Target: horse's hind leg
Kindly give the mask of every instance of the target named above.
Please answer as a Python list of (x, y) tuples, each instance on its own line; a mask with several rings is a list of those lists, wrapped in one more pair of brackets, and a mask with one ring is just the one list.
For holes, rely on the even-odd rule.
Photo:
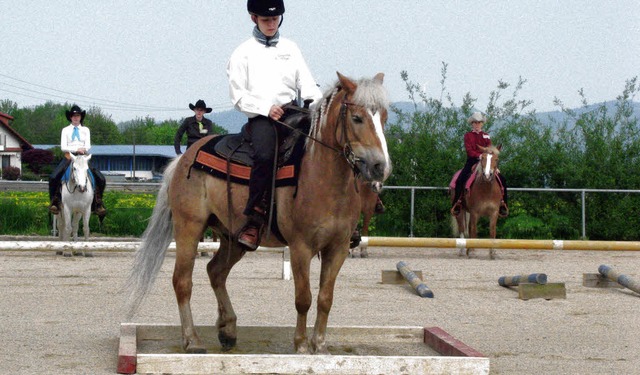
[(218, 332), (218, 338), (223, 351), (227, 351), (235, 347), (237, 339), (237, 317), (233, 308), (226, 286), (227, 278), (232, 268), (243, 256), (244, 252), (235, 241), (231, 241), (225, 236), (220, 237), (220, 245), (219, 249), (207, 266), (207, 272), (218, 303), (218, 316), (216, 324)]
[(173, 276), (173, 285), (178, 305), (181, 322), (183, 342), (183, 349), (188, 353), (206, 353), (206, 349), (204, 346), (195, 329), (190, 304), (193, 283), (192, 280), (193, 270), (197, 253), (197, 248), (201, 233), (194, 233), (198, 230), (187, 231), (178, 229), (176, 224), (175, 241), (176, 239), (176, 258)]

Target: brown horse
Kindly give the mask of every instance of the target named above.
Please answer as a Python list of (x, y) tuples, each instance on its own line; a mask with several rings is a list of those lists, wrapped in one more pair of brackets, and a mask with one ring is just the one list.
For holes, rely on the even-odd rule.
[[(499, 214), (499, 208), (502, 197), (502, 188), (497, 178), (500, 151), (501, 145), (497, 147), (492, 146), (486, 147), (478, 146), (483, 153), (475, 169), (475, 179), (469, 190), (463, 194), (461, 211), (456, 217), (452, 217), (452, 228), (455, 236), (460, 236), (460, 238), (477, 238), (477, 223), (480, 217), (489, 217), (489, 234), (492, 239), (496, 239), (496, 227)], [(460, 256), (465, 255), (469, 257), (473, 249), (461, 249)], [(495, 259), (495, 248), (490, 249), (490, 258)], [(455, 190), (451, 190), (451, 198), (453, 199), (455, 194)]]
[[(336, 278), (348, 253), (350, 238), (356, 226), (361, 208), (355, 185), (357, 175), (366, 181), (382, 183), (390, 174), (391, 166), (383, 130), (387, 117), (388, 100), (381, 73), (370, 79), (352, 80), (338, 73), (338, 80), (312, 112), (310, 137), (306, 142), (297, 187), (278, 187), (275, 193), (275, 215), (281, 234), (290, 248), (295, 290), (296, 326), (293, 342), (297, 353), (328, 353), (325, 337)], [(182, 343), (186, 352), (203, 354), (206, 350), (195, 329), (190, 304), (192, 289), (192, 275), (198, 242), (208, 225), (221, 236), (220, 248), (207, 266), (207, 270), (218, 304), (217, 335), (224, 351), (235, 347), (237, 336), (237, 319), (225, 284), (232, 267), (244, 256), (245, 251), (230, 234), (238, 231), (246, 221), (242, 211), (248, 195), (247, 186), (233, 183), (228, 187), (227, 181), (190, 168), (201, 145), (207, 142), (205, 137), (167, 166), (152, 216), (136, 255), (129, 282), (131, 288), (129, 317), (133, 314), (152, 284), (162, 264), (166, 250), (174, 236), (176, 244), (176, 257), (173, 280), (182, 326)], [(307, 316), (312, 300), (309, 277), (311, 260), (317, 255), (321, 260), (320, 286), (317, 300), (317, 315), (312, 336), (307, 338)], [(264, 237), (262, 246), (284, 246), (274, 235)], [(227, 201), (229, 187), (231, 202)]]
[[(360, 192), (361, 212), (363, 220), (362, 226), (359, 235), (365, 237), (369, 235), (369, 226), (372, 218), (375, 213), (378, 200), (378, 195), (382, 185), (378, 183), (369, 183), (362, 181), (359, 188)], [(361, 243), (354, 248), (350, 249), (350, 255), (354, 258), (359, 255), (362, 258), (368, 258), (368, 253), (367, 246)]]

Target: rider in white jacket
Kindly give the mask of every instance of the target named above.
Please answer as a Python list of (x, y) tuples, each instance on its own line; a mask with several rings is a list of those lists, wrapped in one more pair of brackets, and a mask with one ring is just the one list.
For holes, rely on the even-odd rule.
[(247, 222), (238, 234), (238, 242), (251, 251), (258, 247), (270, 196), (270, 185), (273, 172), (276, 144), (278, 138), (289, 131), (277, 122), (285, 119), (290, 113), (282, 107), (287, 104), (295, 103), (296, 99), (320, 101), (322, 94), (314, 80), (297, 45), (290, 40), (280, 37), (279, 28), (283, 20), (284, 8), (283, 0), (248, 0), (247, 9), (254, 24), (253, 37), (238, 46), (229, 59), (227, 69), (229, 81), (230, 97), (234, 107), (248, 116), (248, 123), (243, 127), (242, 132), (246, 140), (251, 143), (254, 153), (249, 185), (249, 197), (243, 213), (248, 217)]

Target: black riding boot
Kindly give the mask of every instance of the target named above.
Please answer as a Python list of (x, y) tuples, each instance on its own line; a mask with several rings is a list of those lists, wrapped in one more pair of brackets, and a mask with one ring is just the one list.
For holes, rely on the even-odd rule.
[(95, 187), (94, 200), (92, 206), (92, 211), (99, 217), (100, 221), (107, 215), (107, 211), (103, 203), (103, 195), (106, 185), (106, 180), (100, 171), (94, 168), (91, 168), (91, 171), (94, 177), (95, 183)]
[(57, 214), (60, 212), (61, 202), (61, 180), (64, 173), (66, 169), (71, 162), (63, 158), (56, 168), (49, 177), (49, 188), (50, 204), (49, 211), (53, 214)]

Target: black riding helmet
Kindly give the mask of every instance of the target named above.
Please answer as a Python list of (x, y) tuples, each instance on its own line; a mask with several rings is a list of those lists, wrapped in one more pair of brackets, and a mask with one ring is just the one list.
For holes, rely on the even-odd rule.
[(284, 4), (283, 0), (247, 0), (247, 9), (249, 13), (264, 17), (279, 16), (284, 14), (285, 10)]

